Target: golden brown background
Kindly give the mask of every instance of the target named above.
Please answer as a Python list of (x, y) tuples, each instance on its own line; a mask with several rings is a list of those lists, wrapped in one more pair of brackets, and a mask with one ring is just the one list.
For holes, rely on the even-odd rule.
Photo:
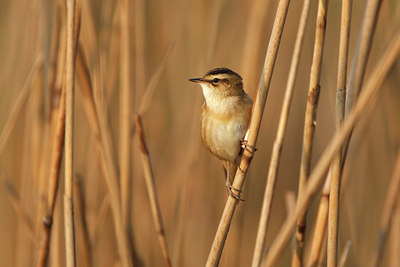
[[(188, 78), (200, 77), (212, 67), (228, 67), (243, 75), (246, 92), (254, 99), (278, 1), (253, 0), (189, 1), (180, 0), (158, 1), (137, 0), (130, 3), (130, 44), (131, 116), (137, 112), (147, 86), (161, 63), (165, 61), (165, 67), (148, 108), (142, 115), (170, 252), (174, 266), (201, 266), (205, 263), (227, 196), (220, 162), (202, 147), (199, 131), (199, 112), (203, 100), (200, 88), (188, 82)], [(1, 0), (0, 7), (0, 131), (4, 130), (9, 115), (38, 54), (42, 53), (44, 63), (29, 83), (29, 92), (5, 146), (0, 155), (1, 176), (0, 199), (0, 266), (34, 266), (36, 262), (43, 202), (46, 194), (51, 136), (55, 131), (51, 116), (58, 98), (51, 94), (54, 64), (57, 60), (54, 45), (56, 39), (62, 34), (61, 25), (66, 22), (64, 1)], [(400, 66), (398, 62), (388, 76), (375, 107), (367, 110), (355, 129), (344, 171), (340, 216), (339, 254), (347, 240), (352, 240), (347, 266), (367, 266), (377, 238), (379, 221), (400, 139)], [(250, 266), (273, 140), (275, 136), (301, 9), (302, 1), (292, 1), (289, 10), (258, 140), (256, 153), (246, 180), (244, 196), (246, 201), (239, 204), (219, 266)], [(108, 193), (102, 173), (93, 135), (83, 106), (80, 85), (76, 82), (74, 146), (74, 176), (80, 185), (85, 206), (75, 199), (77, 255), (78, 266), (118, 266), (118, 256)], [(96, 83), (94, 92), (105, 104), (109, 130), (112, 135), (114, 159), (118, 167), (118, 151), (121, 29), (120, 24), (121, 5), (118, 1), (81, 0), (82, 16), (80, 40), (88, 60), (91, 77)], [(302, 142), (302, 134), (314, 38), (317, 1), (312, 2), (280, 166), (267, 240), (269, 245), (287, 214), (284, 195), (289, 189), (296, 193)], [(138, 266), (164, 266), (152, 220), (136, 135), (132, 123), (131, 170), (131, 237), (136, 253)], [(341, 1), (331, 0), (329, 4), (325, 47), (321, 78), (321, 89), (312, 159), (314, 164), (333, 134)], [(400, 26), (400, 2), (394, 0), (382, 2), (367, 70), (366, 78)], [(64, 266), (64, 237), (62, 212), (63, 174), (62, 168), (61, 173), (50, 250), (50, 266)], [(349, 57), (350, 67), (366, 1), (356, 0), (353, 4)], [(390, 256), (400, 252), (392, 249), (400, 239), (398, 235), (390, 235), (382, 266), (389, 266)], [(90, 258), (85, 258), (82, 251), (84, 234), (81, 227), (82, 213), (86, 221)], [(316, 203), (308, 214), (308, 229), (312, 229), (316, 211)], [(290, 266), (290, 245), (279, 266)], [(172, 45), (170, 56), (164, 56)]]

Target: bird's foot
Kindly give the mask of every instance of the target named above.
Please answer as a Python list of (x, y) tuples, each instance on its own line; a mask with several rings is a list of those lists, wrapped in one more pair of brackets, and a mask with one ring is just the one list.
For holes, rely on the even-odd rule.
[[(229, 195), (235, 199), (241, 201), (245, 201), (244, 199), (240, 198), (240, 193), (242, 193), (242, 190), (238, 189), (234, 187), (233, 186), (228, 180), (225, 185), (226, 186), (228, 195)], [(236, 191), (238, 193), (234, 193), (232, 190)]]
[[(248, 141), (244, 139), (243, 139), (239, 142), (241, 143), (241, 147), (251, 153), (253, 153), (258, 150), (255, 146), (248, 144)], [(248, 149), (250, 148), (253, 150)]]

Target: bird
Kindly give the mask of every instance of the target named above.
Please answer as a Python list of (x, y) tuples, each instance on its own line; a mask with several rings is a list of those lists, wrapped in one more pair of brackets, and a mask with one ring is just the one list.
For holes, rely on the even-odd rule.
[[(245, 137), (248, 128), (252, 110), (253, 102), (243, 89), (243, 81), (241, 76), (237, 73), (228, 68), (214, 68), (206, 73), (202, 78), (192, 78), (188, 80), (197, 83), (201, 86), (203, 95), (205, 101), (201, 108), (200, 117), (201, 137), (204, 145), (211, 153), (221, 161), (225, 171), (226, 177), (226, 186), (228, 194), (236, 199), (242, 200), (239, 196), (241, 191), (232, 186), (236, 171), (239, 166), (243, 150), (247, 144)], [(232, 189), (236, 192), (235, 194)]]

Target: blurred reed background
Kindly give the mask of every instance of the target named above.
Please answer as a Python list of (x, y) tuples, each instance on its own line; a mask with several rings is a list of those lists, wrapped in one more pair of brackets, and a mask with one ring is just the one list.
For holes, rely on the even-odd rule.
[[(228, 67), (243, 75), (246, 91), (254, 100), (278, 1), (242, 0), (190, 1), (175, 0), (165, 1), (103, 1), (79, 0), (81, 22), (75, 86), (74, 181), (75, 228), (78, 266), (119, 266), (117, 227), (113, 213), (115, 202), (109, 180), (113, 169), (122, 189), (118, 192), (121, 197), (122, 224), (128, 237), (134, 266), (164, 266), (164, 261), (153, 224), (134, 121), (134, 114), (141, 113), (172, 264), (176, 266), (201, 266), (205, 264), (227, 197), (223, 171), (219, 162), (200, 143), (199, 114), (203, 99), (199, 87), (189, 83), (188, 78), (199, 77), (213, 67)], [(66, 7), (64, 1), (2, 0), (0, 5), (0, 177), (2, 185), (0, 189), (0, 266), (35, 266), (38, 261), (42, 234), (42, 221), (48, 205), (52, 161), (58, 111), (64, 79), (66, 28)], [(368, 266), (374, 253), (382, 212), (400, 141), (400, 65), (398, 60), (384, 82), (375, 106), (365, 111), (353, 134), (343, 174), (339, 227), (339, 256), (349, 239), (352, 243), (345, 266)], [(289, 9), (258, 140), (256, 153), (247, 176), (243, 197), (247, 201), (239, 203), (219, 266), (250, 266), (252, 258), (272, 145), (275, 136), (303, 1), (292, 1)], [(297, 194), (305, 110), (314, 42), (317, 1), (312, 1), (280, 165), (266, 244), (270, 245), (287, 214), (285, 195), (291, 191)], [(341, 7), (341, 1), (331, 0), (329, 4), (325, 43), (320, 84), (321, 90), (312, 156), (312, 166), (317, 161), (334, 132)], [(395, 0), (382, 1), (366, 72), (367, 79), (400, 25), (400, 3)], [(63, 218), (64, 167), (62, 159), (49, 248), (48, 266), (65, 266)], [(400, 208), (397, 204), (393, 225), (384, 252), (381, 266), (399, 266), (400, 233), (399, 228)], [(366, 2), (361, 0), (353, 3), (349, 50), (349, 70), (351, 64)], [(307, 215), (306, 248), (307, 256), (319, 199), (318, 195)], [(278, 266), (290, 266), (293, 246), (288, 246)]]

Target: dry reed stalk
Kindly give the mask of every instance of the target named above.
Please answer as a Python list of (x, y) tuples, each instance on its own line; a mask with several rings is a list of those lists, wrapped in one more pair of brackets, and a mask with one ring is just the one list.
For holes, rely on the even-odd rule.
[(329, 203), (330, 190), (331, 180), (331, 176), (332, 175), (328, 174), (323, 187), (320, 201), (317, 214), (316, 221), (314, 228), (313, 237), (311, 246), (311, 250), (307, 266), (316, 266), (320, 257), (323, 243), (325, 236), (328, 217)]
[[(335, 119), (335, 131), (339, 130), (343, 122), (345, 109), (346, 89), (346, 78), (347, 70), (348, 50), (350, 29), (351, 13), (352, 0), (344, 0), (342, 3), (341, 28), (340, 35), (338, 73), (338, 80), (336, 96)], [(327, 249), (327, 262), (328, 266), (337, 266), (338, 251), (337, 253), (338, 245), (338, 234), (339, 212), (340, 189), (341, 179), (341, 149), (331, 164), (331, 180), (329, 203), (329, 209)]]
[(296, 202), (296, 196), (294, 192), (292, 191), (287, 191), (285, 194), (285, 203), (286, 209), (288, 216), (295, 210)]
[[(48, 180), (50, 168), (53, 139), (55, 135), (54, 130), (56, 129), (58, 110), (61, 87), (54, 87), (58, 77), (60, 64), (65, 64), (65, 59), (59, 61), (60, 47), (66, 45), (65, 39), (60, 45), (61, 37), (61, 30), (66, 28), (65, 25), (66, 7), (64, 2), (64, 9), (58, 8), (62, 5), (59, 0), (54, 2), (56, 14), (55, 22), (50, 16), (53, 6), (42, 3), (42, 11), (41, 16), (47, 19), (42, 19), (42, 50), (44, 55), (42, 91), (41, 100), (42, 107), (44, 111), (42, 123), (41, 127), (43, 132), (41, 136), (42, 148), (40, 164), (38, 188), (39, 201), (35, 220), (38, 228), (42, 228), (42, 220), (46, 210), (46, 202), (48, 187)], [(65, 49), (63, 55), (65, 58)]]
[(128, 229), (130, 221), (131, 186), (130, 167), (130, 118), (131, 99), (130, 92), (131, 88), (130, 79), (130, 29), (129, 25), (130, 9), (130, 0), (122, 0), (119, 6), (120, 16), (120, 28), (121, 34), (120, 47), (121, 51), (120, 56), (120, 81), (119, 100), (119, 157), (121, 204), (124, 228), (128, 233)]
[(372, 102), (376, 99), (377, 94), (381, 88), (380, 86), (394, 63), (400, 51), (400, 33), (398, 33), (388, 47), (373, 71), (356, 104), (344, 122), (340, 130), (334, 135), (315, 167), (309, 178), (304, 193), (300, 198), (294, 214), (286, 219), (271, 247), (267, 256), (263, 262), (263, 266), (274, 266), (290, 238), (292, 230), (296, 223), (297, 219), (304, 215), (305, 212), (323, 181), (324, 176), (328, 170), (330, 163), (352, 130), (354, 125), (363, 113), (367, 106), (372, 106)]
[(135, 124), (141, 152), (142, 156), (142, 161), (144, 170), (145, 178), (146, 185), (150, 203), (153, 219), (162, 253), (165, 261), (165, 266), (172, 266), (170, 258), (167, 247), (167, 243), (165, 233), (165, 229), (162, 218), (161, 211), (155, 188), (154, 176), (151, 163), (149, 152), (146, 144), (143, 127), (142, 121), (140, 115), (135, 115)]
[(75, 36), (75, 10), (76, 0), (69, 0), (67, 3), (67, 37), (66, 60), (66, 67), (65, 72), (66, 81), (65, 96), (66, 94), (65, 103), (65, 163), (64, 208), (64, 222), (65, 240), (66, 266), (69, 267), (76, 266), (76, 258), (74, 221), (73, 200), (72, 201), (73, 193), (72, 189), (73, 185), (73, 147), (74, 143), (73, 139), (74, 121), (74, 86), (75, 64), (74, 56), (75, 52), (74, 46), (75, 46), (74, 40)]
[(51, 238), (52, 244), (56, 244), (51, 247), (51, 252), (48, 257), (49, 257), (48, 261), (50, 264), (44, 266), (63, 266), (65, 265), (64, 252), (63, 244), (64, 240), (63, 217), (62, 204), (63, 199), (59, 197), (57, 203), (58, 202), (56, 210), (55, 208), (54, 218), (54, 222), (55, 222), (52, 226), (51, 234)]
[(27, 99), (30, 92), (30, 86), (32, 82), (33, 77), (35, 77), (38, 73), (38, 69), (41, 64), (42, 66), (42, 58), (41, 54), (38, 54), (27, 77), (24, 82), (22, 87), (15, 101), (13, 106), (8, 114), (8, 118), (4, 125), (2, 130), (0, 134), (0, 154), (2, 154), (3, 150), (14, 127), (18, 117), (22, 109), (25, 104)]
[[(49, 246), (50, 242), (56, 198), (58, 187), (60, 168), (63, 150), (65, 131), (65, 77), (66, 43), (66, 26), (60, 28), (59, 37), (60, 39), (57, 54), (57, 64), (54, 76), (55, 76), (52, 90), (55, 95), (58, 91), (60, 96), (53, 96), (60, 98), (58, 106), (57, 115), (54, 129), (52, 136), (50, 165), (47, 182), (47, 189), (44, 214), (42, 214), (42, 221), (40, 229), (40, 244), (38, 258), (36, 266), (46, 266), (48, 261)], [(75, 48), (76, 46), (80, 30), (80, 6), (79, 3), (76, 7), (76, 15)]]
[[(273, 184), (268, 188), (273, 189), (275, 184), (283, 144), (283, 140), (285, 135), (286, 129), (294, 88), (301, 50), (303, 42), (306, 23), (309, 11), (310, 0), (304, 1), (295, 44), (289, 74), (287, 85), (281, 111), (279, 123), (271, 157), (267, 180), (269, 185)], [(272, 192), (264, 195), (271, 197), (267, 201), (267, 205), (268, 211), (266, 211), (265, 222), (259, 224), (259, 225), (256, 243), (256, 248), (254, 251), (252, 266), (257, 266), (259, 265), (264, 244), (269, 218), (270, 210), (272, 202)]]
[[(379, 10), (382, 0), (368, 0), (365, 8), (362, 25), (360, 31), (353, 59), (347, 87), (347, 92), (345, 108), (345, 117), (349, 113), (355, 102), (361, 90), (371, 47)], [(343, 146), (342, 151), (342, 168), (345, 163), (348, 149), (351, 137), (351, 133)]]
[[(326, 28), (326, 21), (328, 5), (328, 0), (319, 0), (316, 24), (316, 28), (314, 48), (312, 63), (311, 68), (310, 80), (305, 117), (304, 126), (303, 141), (298, 190), (298, 199), (300, 199), (304, 193), (305, 188), (310, 171), (311, 165), (311, 156), (316, 122), (316, 118), (320, 89), (320, 76), (321, 70)], [(301, 266), (303, 261), (303, 255), (306, 226), (306, 212), (297, 220), (296, 237), (296, 253), (293, 258), (292, 266)]]
[[(242, 159), (240, 165), (233, 183), (233, 187), (241, 190), (245, 181), (245, 177), (255, 150), (251, 148), (255, 146), (267, 97), (271, 80), (275, 62), (286, 17), (289, 4), (289, 0), (281, 0), (279, 3), (266, 55), (262, 74), (256, 99), (253, 105), (253, 111), (248, 133), (248, 149), (244, 150)], [(238, 200), (228, 196), (228, 198), (216, 234), (207, 261), (206, 266), (217, 266), (221, 256), (223, 248)]]
[(399, 150), (394, 164), (394, 168), (388, 190), (384, 205), (378, 233), (379, 233), (374, 252), (371, 266), (378, 267), (382, 258), (387, 237), (391, 225), (397, 198), (398, 200), (400, 189), (400, 150)]
[(345, 247), (344, 247), (340, 258), (338, 262), (338, 266), (341, 267), (345, 267), (346, 262), (348, 257), (349, 251), (352, 244), (352, 243), (349, 239), (346, 243)]
[[(287, 85), (281, 111), (279, 123), (276, 136), (273, 147), (267, 179), (268, 183), (274, 185), (269, 187), (273, 190), (276, 181), (280, 157), (283, 145), (283, 140), (285, 135), (287, 124), (294, 88), (300, 55), (303, 42), (306, 23), (310, 4), (310, 0), (304, 1), (295, 45), (291, 63)], [(258, 266), (261, 258), (260, 251), (262, 252), (262, 248), (264, 245), (266, 233), (268, 225), (270, 211), (272, 203), (272, 199), (273, 195), (271, 190), (271, 194), (266, 194), (271, 197), (266, 201), (268, 210), (266, 213), (265, 222), (263, 223), (260, 222), (256, 242), (256, 249), (254, 251), (252, 266)]]
[(326, 254), (327, 248), (326, 250), (327, 246), (327, 235), (324, 234), (324, 241), (323, 241), (321, 253), (320, 253), (317, 265), (319, 267), (323, 267), (325, 262), (325, 266), (326, 264)]
[(46, 266), (48, 257), (50, 239), (51, 227), (53, 222), (53, 218), (55, 203), (56, 196), (58, 185), (58, 179), (59, 175), (64, 142), (65, 132), (65, 88), (63, 85), (62, 89), (60, 102), (57, 121), (56, 131), (53, 143), (49, 177), (49, 182), (46, 206), (46, 210), (45, 215), (43, 218), (42, 225), (40, 232), (40, 242), (39, 255), (37, 263), (37, 266)]
[(92, 82), (89, 71), (87, 61), (84, 54), (82, 46), (79, 45), (77, 59), (77, 78), (83, 97), (83, 103), (87, 114), (90, 127), (95, 139), (100, 161), (107, 188), (109, 192), (115, 231), (116, 235), (118, 253), (121, 259), (121, 264), (125, 267), (132, 266), (132, 260), (128, 238), (123, 226), (120, 194), (119, 189), (117, 170), (113, 159), (111, 145), (106, 120), (102, 110), (100, 107), (102, 103), (96, 103), (94, 99)]

